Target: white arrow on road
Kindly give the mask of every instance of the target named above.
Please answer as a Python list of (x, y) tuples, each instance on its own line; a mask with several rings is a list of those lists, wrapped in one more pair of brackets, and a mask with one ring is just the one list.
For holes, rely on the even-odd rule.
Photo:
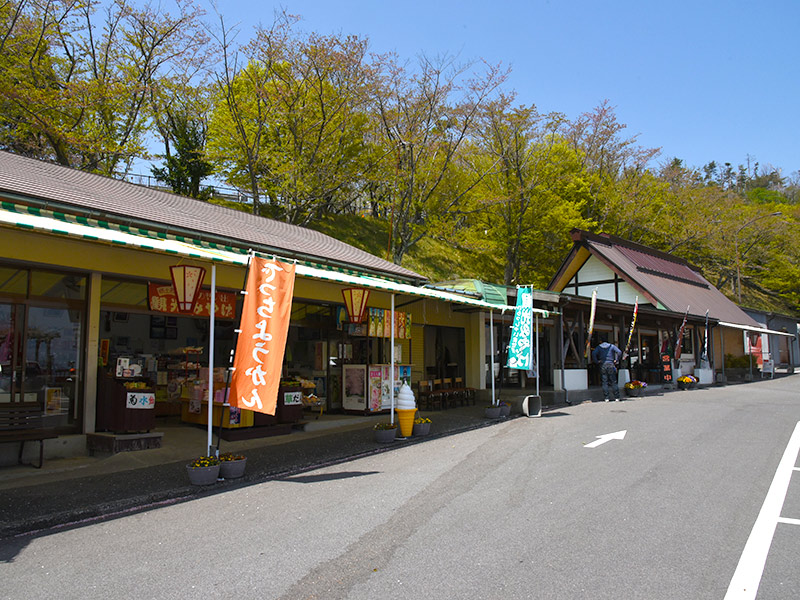
[(615, 439), (620, 440), (624, 439), (627, 432), (627, 430), (624, 430), (613, 433), (611, 433), (595, 437), (599, 438), (595, 441), (585, 445), (584, 448), (594, 448), (603, 444), (607, 442)]

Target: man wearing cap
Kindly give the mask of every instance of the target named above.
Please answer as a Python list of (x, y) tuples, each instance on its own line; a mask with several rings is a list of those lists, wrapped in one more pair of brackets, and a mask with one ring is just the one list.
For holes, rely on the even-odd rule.
[(610, 398), (610, 391), (613, 391), (613, 396), (615, 401), (620, 401), (617, 379), (617, 363), (622, 353), (620, 349), (615, 345), (608, 342), (606, 335), (601, 335), (601, 343), (592, 353), (592, 358), (595, 363), (600, 365), (601, 381), (605, 402), (609, 402)]

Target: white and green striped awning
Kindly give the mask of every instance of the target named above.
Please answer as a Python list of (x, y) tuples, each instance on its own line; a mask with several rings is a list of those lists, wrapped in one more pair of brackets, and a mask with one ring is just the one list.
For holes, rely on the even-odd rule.
[[(0, 206), (0, 225), (83, 239), (94, 242), (133, 247), (143, 250), (193, 258), (200, 260), (246, 266), (248, 259), (248, 250), (215, 244), (180, 236), (171, 235), (73, 215), (2, 202)], [(352, 271), (275, 256), (279, 259), (297, 263), (297, 276), (374, 289), (397, 294), (428, 298), (485, 309), (514, 311), (515, 307), (504, 304), (496, 304), (446, 291), (415, 286)], [(547, 316), (549, 311), (534, 309), (538, 313)]]

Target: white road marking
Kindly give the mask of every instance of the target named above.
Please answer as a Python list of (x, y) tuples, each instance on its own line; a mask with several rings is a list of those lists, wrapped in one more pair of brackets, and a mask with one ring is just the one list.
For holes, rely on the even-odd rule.
[(779, 523), (798, 525), (800, 525), (800, 519), (796, 519), (790, 518), (780, 517), (778, 520)]
[(584, 445), (585, 448), (594, 448), (609, 441), (616, 439), (621, 440), (626, 436), (627, 430), (624, 430), (613, 433), (605, 434), (600, 436), (596, 436), (598, 439), (593, 442)]
[(783, 522), (780, 515), (800, 448), (800, 422), (798, 422), (783, 455), (753, 528), (744, 548), (735, 572), (726, 593), (725, 600), (750, 600), (755, 599), (776, 527), (778, 522)]

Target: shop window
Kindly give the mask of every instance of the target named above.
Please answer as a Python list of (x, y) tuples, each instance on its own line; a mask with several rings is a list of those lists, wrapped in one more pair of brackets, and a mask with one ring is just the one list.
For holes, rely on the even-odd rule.
[(23, 298), (27, 296), (28, 278), (28, 271), (26, 270), (4, 267), (0, 267), (0, 296), (15, 297)]
[(146, 283), (113, 279), (104, 277), (101, 284), (101, 302), (104, 304), (126, 306), (144, 308), (148, 308), (148, 292)]
[(31, 272), (31, 297), (38, 297), (55, 298), (71, 300), (84, 300), (86, 289), (86, 277), (82, 275), (72, 274), (66, 274), (35, 270)]

